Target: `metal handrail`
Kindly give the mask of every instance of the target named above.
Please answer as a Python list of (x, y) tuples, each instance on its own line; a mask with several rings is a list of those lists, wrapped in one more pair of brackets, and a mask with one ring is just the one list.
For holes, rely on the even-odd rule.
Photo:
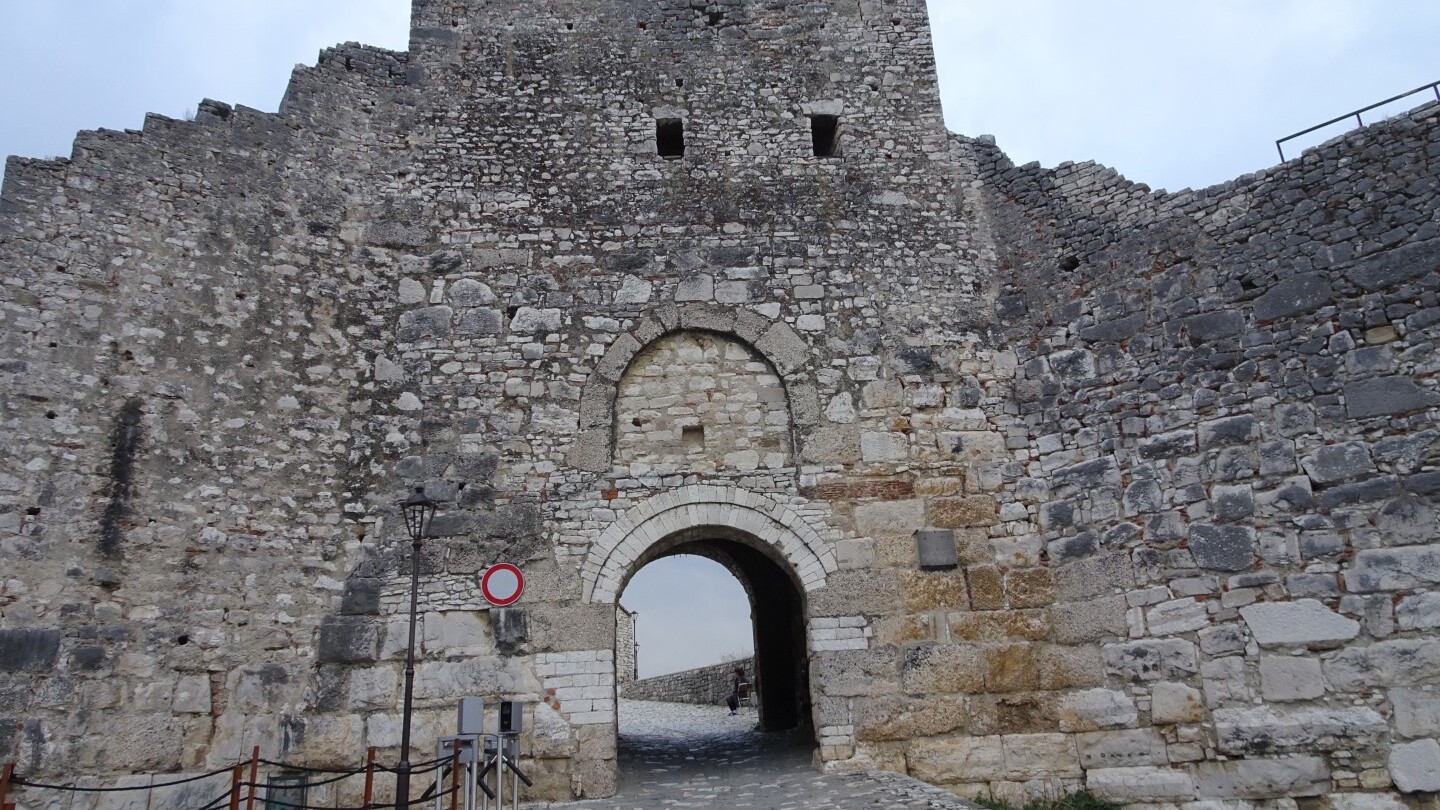
[(1282, 162), (1286, 160), (1282, 144), (1286, 142), (1345, 120), (1354, 116), (1358, 126), (1365, 126), (1361, 114), (1369, 111), (1430, 89), (1435, 93), (1437, 101), (1440, 101), (1440, 80), (1400, 94), (1368, 106), (1337, 117), (1325, 122), (1277, 140), (1276, 145)]

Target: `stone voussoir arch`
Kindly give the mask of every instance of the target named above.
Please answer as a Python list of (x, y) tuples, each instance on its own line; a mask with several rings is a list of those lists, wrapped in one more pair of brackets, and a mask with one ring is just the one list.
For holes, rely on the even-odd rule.
[(806, 593), (825, 586), (827, 575), (838, 569), (835, 556), (818, 532), (796, 512), (766, 496), (732, 486), (694, 484), (658, 494), (634, 506), (606, 528), (592, 544), (581, 567), (584, 600), (589, 603), (615, 604), (635, 562), (652, 546), (682, 531), (709, 527), (735, 530), (752, 536), (774, 549), (791, 567)]
[(633, 360), (647, 346), (667, 335), (688, 331), (715, 333), (736, 339), (765, 359), (778, 372), (786, 391), (792, 426), (801, 430), (818, 425), (821, 416), (818, 393), (804, 370), (813, 357), (811, 347), (786, 322), (773, 320), (752, 310), (704, 304), (663, 305), (643, 318), (632, 330), (621, 334), (607, 349), (582, 389), (577, 437), (565, 460), (573, 467), (591, 472), (609, 472), (614, 448), (614, 412), (620, 382)]

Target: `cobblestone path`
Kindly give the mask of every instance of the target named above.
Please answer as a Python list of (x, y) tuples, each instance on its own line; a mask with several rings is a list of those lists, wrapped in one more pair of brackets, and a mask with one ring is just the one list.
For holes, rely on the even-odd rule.
[(879, 772), (860, 774), (821, 774), (810, 765), (813, 742), (782, 734), (763, 734), (752, 730), (757, 718), (753, 708), (742, 708), (738, 717), (726, 717), (724, 708), (621, 700), (620, 705), (620, 791), (614, 798), (544, 806), (557, 810), (601, 808), (620, 810), (690, 810), (694, 808), (733, 808), (737, 810), (786, 810), (874, 808), (957, 810), (977, 810), (949, 793), (904, 776)]

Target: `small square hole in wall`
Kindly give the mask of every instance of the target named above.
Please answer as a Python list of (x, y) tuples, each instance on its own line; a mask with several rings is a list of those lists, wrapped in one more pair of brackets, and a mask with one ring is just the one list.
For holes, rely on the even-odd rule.
[(703, 426), (687, 426), (682, 428), (682, 442), (687, 452), (690, 451), (703, 450), (705, 445)]
[(656, 119), (656, 140), (657, 152), (661, 157), (672, 158), (684, 157), (685, 147), (683, 124), (682, 120), (677, 118)]
[(818, 157), (836, 157), (840, 155), (839, 133), (839, 117), (835, 115), (818, 114), (810, 116), (812, 137), (813, 154)]

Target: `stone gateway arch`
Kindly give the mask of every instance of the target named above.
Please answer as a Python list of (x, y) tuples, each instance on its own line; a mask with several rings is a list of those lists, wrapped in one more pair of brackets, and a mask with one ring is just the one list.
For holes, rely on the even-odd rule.
[[(370, 745), (397, 759), (410, 561), (397, 503), (418, 484), (440, 504), (422, 559), (416, 740), (451, 731), (459, 696), (524, 703), (523, 759), (539, 798), (607, 797), (616, 790), (615, 603), (635, 569), (667, 553), (703, 553), (739, 575), (766, 621), (758, 639), (766, 726), (804, 728), (826, 770), (900, 770), (965, 796), (1050, 796), (1083, 789), (1127, 805), (1305, 800), (1337, 809), (1427, 802), (1440, 775), (1440, 393), (1434, 349), (1440, 317), (1440, 108), (1432, 105), (1349, 134), (1285, 164), (1205, 190), (1155, 193), (1093, 163), (1016, 167), (992, 141), (945, 131), (922, 0), (691, 3), (678, 0), (415, 0), (409, 51), (341, 45), (295, 73), (277, 114), (205, 100), (193, 122), (149, 116), (142, 132), (81, 132), (68, 160), (9, 159), (0, 204), (0, 448), (0, 758), (38, 777), (205, 772), (249, 754), (320, 766), (357, 763)], [(502, 559), (522, 567), (529, 586), (518, 604), (490, 610), (475, 575)]]

